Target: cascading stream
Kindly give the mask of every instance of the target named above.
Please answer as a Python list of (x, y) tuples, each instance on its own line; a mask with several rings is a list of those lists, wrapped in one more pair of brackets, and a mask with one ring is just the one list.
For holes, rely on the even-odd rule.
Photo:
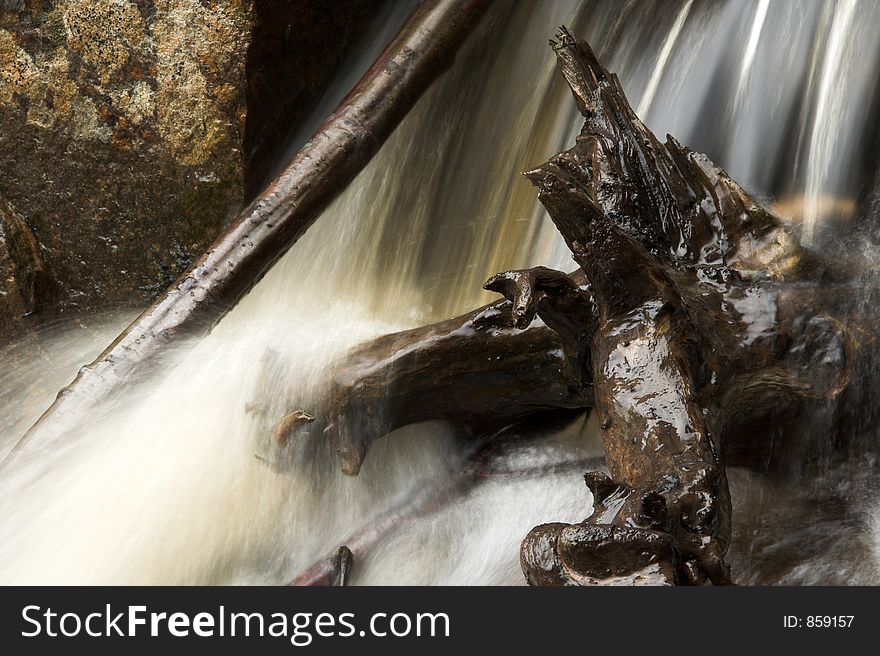
[[(451, 427), (437, 424), (407, 427), (373, 446), (358, 478), (343, 477), (330, 447), (322, 442), (295, 441), (289, 471), (266, 465), (261, 452), (274, 422), (294, 409), (310, 409), (324, 393), (335, 359), (355, 344), (381, 334), (446, 318), (495, 298), (480, 287), (496, 271), (538, 265), (573, 269), (569, 253), (520, 172), (567, 147), (581, 124), (545, 41), (563, 23), (592, 43), (600, 59), (618, 74), (635, 108), (658, 136), (668, 132), (711, 158), (749, 188), (775, 201), (778, 210), (803, 226), (803, 239), (819, 247), (867, 220), (865, 183), (878, 173), (864, 164), (863, 149), (874, 136), (872, 117), (861, 109), (875, 102), (879, 36), (865, 27), (880, 22), (880, 5), (852, 0), (803, 2), (638, 2), (563, 0), (551, 3), (498, 0), (451, 69), (420, 102), (358, 179), (216, 329), (199, 344), (180, 344), (164, 371), (83, 423), (65, 450), (17, 475), (15, 492), (0, 500), (0, 583), (280, 583), (340, 545), (352, 530), (459, 466), (464, 455)], [(517, 545), (531, 526), (546, 521), (578, 521), (589, 513), (589, 495), (578, 475), (551, 471), (544, 476), (492, 480), (436, 515), (420, 518), (355, 567), (355, 583), (522, 583)], [(736, 572), (751, 581), (864, 582), (871, 576), (831, 571), (818, 560), (779, 565), (758, 540), (745, 536), (735, 546)], [(590, 423), (580, 423), (511, 449), (502, 458), (513, 467), (562, 462), (598, 454)], [(732, 474), (738, 522), (770, 531), (755, 518), (773, 494), (781, 514), (790, 493), (752, 475)], [(875, 531), (847, 523), (844, 528), (877, 553)], [(805, 539), (830, 529), (807, 516), (807, 528), (790, 534)], [(21, 430), (21, 417), (6, 430)]]

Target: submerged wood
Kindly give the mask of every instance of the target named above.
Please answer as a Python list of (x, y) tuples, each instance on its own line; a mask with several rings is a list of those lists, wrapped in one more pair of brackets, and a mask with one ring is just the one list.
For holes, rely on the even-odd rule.
[(5, 468), (38, 452), (28, 447), (37, 435), (42, 448), (50, 448), (104, 399), (115, 393), (172, 341), (181, 337), (204, 334), (237, 303), (299, 238), (327, 206), (366, 165), (427, 88), (451, 65), (456, 53), (492, 0), (440, 0), (422, 3), (381, 56), (281, 174), (267, 188), (210, 247), (208, 251), (90, 365), (83, 367), (73, 382), (60, 392), (55, 402), (31, 428), (4, 461)]

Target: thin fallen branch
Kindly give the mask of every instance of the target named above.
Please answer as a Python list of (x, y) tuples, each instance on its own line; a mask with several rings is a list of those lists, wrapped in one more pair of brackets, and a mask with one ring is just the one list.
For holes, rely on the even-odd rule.
[(413, 499), (408, 500), (389, 510), (356, 531), (343, 541), (350, 560), (341, 567), (339, 552), (318, 561), (294, 577), (288, 586), (326, 586), (337, 585), (339, 571), (351, 569), (353, 563), (362, 562), (386, 540), (421, 519), (437, 513), (468, 494), (485, 482), (507, 478), (521, 480), (536, 477), (579, 472), (586, 468), (600, 466), (602, 460), (595, 458), (577, 459), (555, 464), (507, 469), (493, 467), (491, 461), (492, 451), (497, 447), (490, 444), (475, 453), (460, 471), (453, 475), (439, 480), (428, 486)]
[(213, 244), (206, 253), (91, 364), (82, 368), (73, 383), (61, 391), (55, 401), (4, 460), (4, 468), (39, 454), (31, 445), (38, 435), (41, 448), (50, 448), (99, 402), (109, 397), (159, 354), (165, 345), (180, 337), (204, 334), (238, 302), (300, 237), (327, 206), (357, 176), (429, 86), (451, 65), (456, 53), (492, 0), (442, 0), (422, 3), (381, 56), (291, 163)]

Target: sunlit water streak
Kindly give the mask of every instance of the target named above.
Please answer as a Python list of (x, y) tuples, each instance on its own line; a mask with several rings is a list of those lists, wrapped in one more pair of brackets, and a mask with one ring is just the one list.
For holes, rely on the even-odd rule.
[[(846, 18), (846, 5), (803, 2), (637, 2), (498, 2), (448, 74), (424, 97), (365, 171), (251, 293), (199, 344), (179, 345), (164, 372), (96, 414), (68, 438), (69, 448), (18, 474), (15, 493), (0, 499), (0, 581), (27, 583), (280, 583), (336, 547), (357, 527), (459, 467), (466, 456), (450, 426), (433, 424), (406, 428), (373, 445), (359, 478), (344, 477), (327, 443), (297, 441), (289, 472), (271, 468), (260, 458), (274, 421), (294, 409), (308, 409), (322, 397), (335, 361), (351, 346), (378, 335), (450, 316), (492, 299), (480, 286), (495, 271), (541, 264), (571, 270), (571, 258), (520, 172), (568, 146), (581, 124), (545, 41), (561, 23), (591, 41), (601, 59), (619, 75), (634, 105), (659, 136), (669, 132), (711, 157), (761, 196), (788, 202), (785, 206), (812, 239), (841, 230), (814, 200), (828, 195), (863, 203), (855, 172), (829, 166), (821, 153), (856, 160), (860, 136), (870, 133), (870, 120), (836, 99), (843, 90), (867, 104), (876, 92), (867, 70), (875, 64), (878, 35), (863, 30), (877, 9), (859, 4), (856, 21)], [(521, 583), (516, 545), (530, 526), (543, 521), (576, 521), (590, 513), (590, 498), (578, 475), (549, 475), (491, 481), (444, 510), (414, 522), (355, 567), (355, 580), (362, 583)], [(741, 528), (732, 557), (742, 580), (804, 582), (874, 581), (878, 547), (861, 508), (836, 526), (864, 544), (864, 568), (841, 576), (839, 563), (807, 549), (789, 565), (773, 558), (749, 529), (778, 545), (783, 534), (766, 522), (768, 502), (781, 518), (793, 491), (749, 474), (733, 472), (733, 489)], [(592, 425), (580, 423), (510, 448), (504, 457), (521, 465), (597, 454)], [(829, 529), (804, 511), (803, 542)], [(862, 45), (860, 60), (839, 48), (849, 38)], [(6, 424), (5, 441), (21, 430), (22, 418)], [(86, 344), (76, 357), (85, 362), (94, 344)]]

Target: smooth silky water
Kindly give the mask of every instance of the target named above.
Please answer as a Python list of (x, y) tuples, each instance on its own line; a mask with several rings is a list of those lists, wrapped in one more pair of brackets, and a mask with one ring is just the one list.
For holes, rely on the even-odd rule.
[[(494, 299), (480, 287), (496, 271), (541, 264), (571, 270), (571, 258), (520, 172), (568, 146), (580, 128), (580, 121), (546, 41), (562, 23), (589, 40), (606, 66), (618, 73), (634, 107), (660, 137), (668, 132), (708, 156), (788, 218), (811, 246), (830, 252), (842, 242), (867, 244), (879, 176), (869, 148), (876, 145), (877, 83), (879, 4), (865, 1), (815, 2), (619, 2), (520, 2), (498, 1), (448, 72), (422, 99), (369, 166), (241, 303), (202, 342), (176, 345), (162, 371), (100, 409), (67, 438), (67, 447), (16, 473), (0, 502), (0, 583), (284, 583), (382, 513), (458, 471), (469, 452), (452, 426), (435, 423), (407, 427), (374, 444), (358, 478), (343, 476), (330, 445), (317, 438), (294, 438), (287, 468), (269, 466), (263, 454), (274, 422), (293, 410), (319, 407), (336, 362), (350, 346), (385, 333), (443, 319)], [(437, 512), (412, 520), (355, 564), (354, 583), (519, 584), (518, 543), (533, 525), (547, 521), (578, 521), (590, 513), (590, 496), (577, 472), (548, 469), (543, 474), (495, 477)], [(736, 578), (743, 582), (864, 583), (878, 581), (880, 512), (870, 505), (828, 503), (826, 492), (873, 490), (874, 479), (856, 462), (800, 486), (745, 471), (731, 471), (737, 530), (730, 556)], [(1, 382), (6, 415), (0, 447), (6, 451), (62, 385), (125, 325), (119, 317), (103, 325), (42, 336), (40, 366), (21, 366), (22, 344), (3, 351)], [(591, 420), (578, 419), (565, 428), (530, 429), (528, 440), (514, 442), (499, 458), (512, 470), (601, 455)], [(366, 67), (388, 34), (380, 34), (354, 65)], [(344, 79), (332, 93), (343, 94), (352, 81)]]

